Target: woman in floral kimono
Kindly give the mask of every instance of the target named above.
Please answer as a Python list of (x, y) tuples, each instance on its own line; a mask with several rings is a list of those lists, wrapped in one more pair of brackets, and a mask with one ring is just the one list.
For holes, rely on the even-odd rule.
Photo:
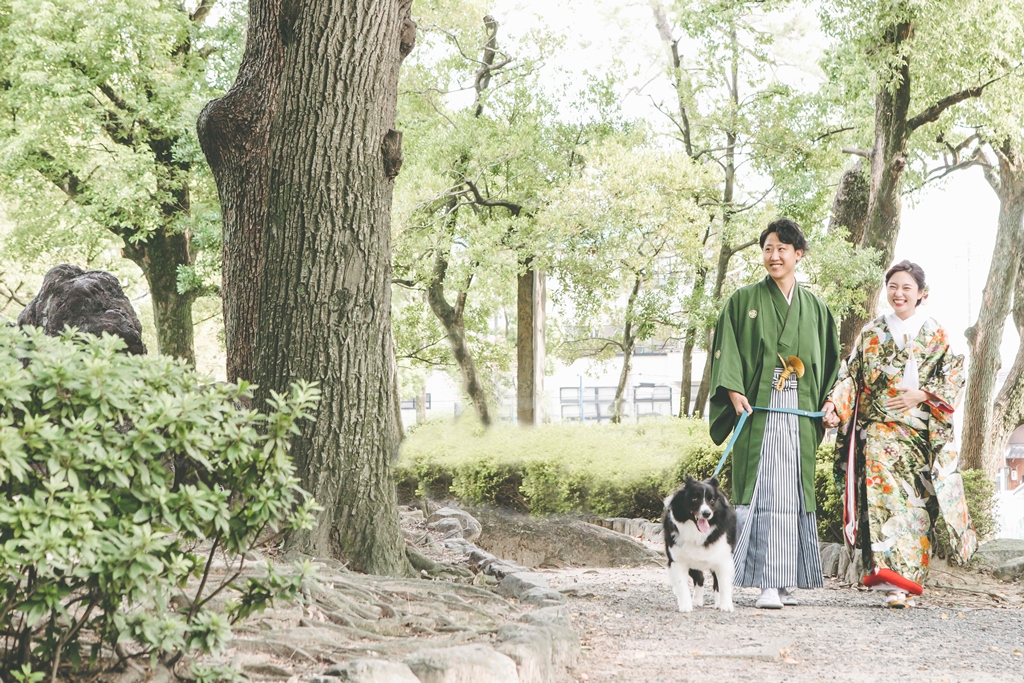
[[(894, 312), (878, 318), (864, 328), (848, 361), (843, 364), (824, 419), (829, 426), (842, 425), (837, 452), (844, 453), (848, 438), (855, 434), (858, 453), (857, 480), (860, 527), (856, 532), (856, 540), (865, 553), (865, 584), (888, 592), (885, 603), (895, 609), (914, 605), (906, 593), (919, 594), (928, 569), (932, 511), (937, 507), (948, 528), (950, 540), (958, 561), (966, 562), (978, 546), (967, 510), (951, 418), (963, 385), (963, 357), (951, 353), (946, 332), (935, 320), (916, 310), (926, 294), (923, 269), (905, 260), (886, 272), (887, 298)], [(856, 429), (851, 430), (851, 419), (856, 412)], [(848, 541), (855, 521), (849, 519)]]

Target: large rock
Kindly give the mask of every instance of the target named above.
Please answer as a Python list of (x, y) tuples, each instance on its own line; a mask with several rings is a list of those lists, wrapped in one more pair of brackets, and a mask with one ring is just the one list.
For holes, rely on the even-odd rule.
[(1013, 559), (1024, 556), (1024, 540), (1018, 539), (1013, 539), (999, 538), (987, 542), (981, 545), (977, 551), (976, 556), (990, 566), (997, 567)]
[(538, 518), (494, 510), (474, 509), (473, 516), (482, 524), (482, 533), (476, 543), (484, 550), (498, 557), (530, 567), (574, 566), (585, 567), (614, 567), (648, 565), (661, 562), (662, 555), (630, 537), (595, 525), (571, 518)]
[(451, 507), (443, 507), (434, 511), (426, 520), (428, 529), (444, 533), (447, 538), (458, 536), (470, 542), (476, 541), (481, 533), (481, 524), (471, 515), (463, 510)]
[(1024, 578), (1024, 555), (1007, 561), (999, 565), (993, 573), (996, 578), (1005, 581), (1016, 581)]
[(76, 327), (83, 332), (100, 335), (104, 332), (123, 338), (129, 353), (144, 354), (148, 351), (142, 341), (142, 327), (128, 299), (116, 278), (109, 273), (101, 271), (86, 271), (70, 264), (59, 264), (47, 273), (39, 292), (18, 317), (18, 325), (41, 327), (47, 335), (58, 336), (66, 326)]
[(420, 683), (420, 681), (408, 666), (401, 662), (372, 659), (360, 659), (350, 661), (344, 664), (332, 667), (324, 672), (325, 676), (338, 677), (331, 680), (345, 683)]
[(473, 644), (455, 647), (421, 650), (409, 656), (405, 662), (422, 683), (519, 683), (516, 663), (508, 656), (500, 653), (490, 646), (479, 644)]

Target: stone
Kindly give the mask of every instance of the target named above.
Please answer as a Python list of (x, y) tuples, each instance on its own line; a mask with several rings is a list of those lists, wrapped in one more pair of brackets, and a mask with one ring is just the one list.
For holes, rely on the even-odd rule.
[(540, 628), (545, 632), (550, 640), (552, 651), (552, 661), (557, 671), (563, 668), (576, 668), (581, 651), (579, 636), (572, 627), (568, 612), (564, 606), (552, 606), (525, 613), (520, 618), (521, 622)]
[(377, 659), (356, 659), (340, 665), (333, 666), (324, 672), (325, 676), (337, 677), (332, 680), (338, 683), (421, 683), (406, 663)]
[(1024, 555), (1007, 561), (1001, 564), (994, 570), (993, 575), (997, 578), (1003, 581), (1016, 581), (1024, 578)]
[(548, 588), (538, 587), (526, 591), (519, 596), (519, 600), (525, 604), (543, 607), (565, 604), (566, 600), (565, 596), (559, 592)]
[(994, 567), (997, 567), (1013, 559), (1024, 556), (1024, 540), (1018, 539), (997, 538), (980, 545), (975, 556), (983, 560), (988, 564)]
[(517, 668), (513, 659), (489, 646), (481, 644), (472, 644), (448, 648), (426, 649), (414, 653), (405, 659), (406, 664), (422, 683), (519, 683)]
[(506, 624), (499, 629), (497, 636), (499, 643), (494, 647), (497, 651), (508, 656), (515, 662), (520, 683), (545, 683), (556, 680), (560, 673), (564, 676), (564, 669), (556, 674), (551, 641), (544, 629), (528, 624)]
[(446, 533), (454, 528), (448, 520), (452, 520), (456, 522), (463, 538), (471, 542), (476, 541), (480, 537), (482, 528), (480, 522), (466, 511), (452, 507), (443, 507), (434, 511), (426, 520), (428, 528)]
[(243, 664), (242, 669), (245, 673), (265, 678), (269, 678), (287, 680), (293, 675), (293, 671), (272, 663), (265, 661), (256, 662)]
[(484, 550), (498, 557), (532, 568), (548, 566), (607, 567), (642, 566), (663, 563), (663, 555), (645, 546), (634, 538), (570, 517), (539, 518), (493, 510), (474, 509), (473, 514), (482, 526), (483, 531), (476, 544)]
[(86, 271), (70, 264), (59, 264), (48, 271), (38, 294), (29, 303), (18, 317), (18, 325), (40, 327), (49, 336), (59, 336), (66, 326), (74, 326), (82, 332), (100, 335), (104, 332), (120, 337), (125, 343), (129, 354), (144, 355), (148, 352), (142, 341), (142, 326), (129, 300), (123, 291), (116, 277), (104, 271)]
[(820, 543), (820, 553), (823, 575), (831, 577), (839, 576), (838, 570), (840, 559), (840, 555), (847, 554), (847, 550), (843, 544), (833, 543)]
[(512, 597), (518, 599), (526, 592), (538, 587), (545, 588), (550, 588), (547, 579), (542, 575), (538, 573), (528, 572), (515, 572), (504, 577), (499, 584), (498, 588), (498, 592), (507, 597)]
[(438, 533), (446, 534), (453, 532), (462, 535), (463, 528), (459, 520), (451, 517), (446, 517), (427, 523), (427, 528)]

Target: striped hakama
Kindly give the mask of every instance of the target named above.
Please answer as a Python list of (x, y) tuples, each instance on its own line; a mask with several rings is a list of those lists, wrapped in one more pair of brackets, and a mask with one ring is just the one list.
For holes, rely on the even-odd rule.
[[(805, 510), (801, 489), (800, 453), (798, 420), (806, 418), (791, 414), (768, 412), (755, 485), (750, 505), (736, 505), (738, 537), (734, 555), (735, 574), (734, 585), (767, 588), (814, 588), (823, 586), (815, 512)], [(769, 407), (798, 408), (797, 379), (795, 374), (791, 375), (780, 392), (774, 388), (782, 369), (776, 367)]]

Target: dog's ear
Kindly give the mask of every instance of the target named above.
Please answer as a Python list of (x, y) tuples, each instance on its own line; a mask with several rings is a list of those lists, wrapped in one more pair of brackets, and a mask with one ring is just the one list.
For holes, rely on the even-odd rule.
[(686, 478), (686, 484), (689, 485), (696, 483), (696, 481), (692, 476), (688, 474)]
[(713, 477), (707, 480), (707, 484), (711, 486), (716, 489), (719, 488), (719, 482), (717, 478), (718, 477)]

